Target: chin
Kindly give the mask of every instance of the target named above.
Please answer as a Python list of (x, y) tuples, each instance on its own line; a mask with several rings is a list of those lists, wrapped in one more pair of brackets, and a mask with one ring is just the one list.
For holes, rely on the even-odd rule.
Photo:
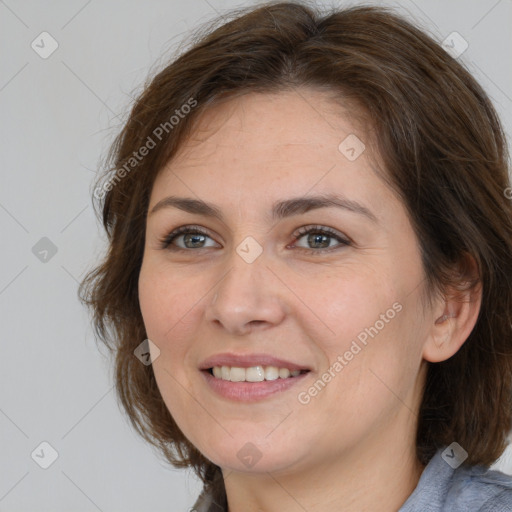
[(298, 454), (297, 450), (280, 443), (275, 444), (267, 442), (265, 448), (257, 443), (250, 441), (246, 437), (239, 441), (229, 437), (230, 440), (226, 446), (210, 447), (205, 456), (214, 463), (225, 470), (248, 473), (282, 472), (285, 473), (293, 467), (297, 470), (297, 466), (308, 454)]

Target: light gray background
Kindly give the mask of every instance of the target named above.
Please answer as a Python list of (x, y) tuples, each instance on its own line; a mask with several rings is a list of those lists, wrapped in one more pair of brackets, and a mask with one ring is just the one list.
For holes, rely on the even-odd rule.
[[(87, 313), (77, 300), (77, 283), (97, 259), (106, 242), (93, 213), (90, 197), (95, 170), (149, 72), (159, 66), (191, 29), (232, 7), (258, 3), (229, 0), (151, 1), (85, 0), (42, 2), (34, 0), (0, 0), (0, 46), (2, 50), (0, 85), (1, 152), (0, 227), (2, 235), (0, 294), (2, 345), (0, 364), (0, 511), (185, 511), (194, 503), (201, 484), (190, 471), (170, 469), (129, 427), (115, 403), (108, 363), (97, 349)], [(470, 43), (462, 59), (489, 93), (501, 115), (508, 135), (512, 132), (512, 0), (407, 0), (399, 2), (372, 2), (395, 6), (440, 40), (456, 30)], [(42, 59), (30, 46), (41, 31), (48, 31), (60, 46), (48, 59)], [(41, 469), (30, 456), (43, 440), (49, 442), (60, 456), (48, 469)], [(32, 248), (42, 237), (49, 237), (59, 251), (44, 264), (32, 253)], [(512, 474), (512, 460), (510, 447), (496, 467)]]

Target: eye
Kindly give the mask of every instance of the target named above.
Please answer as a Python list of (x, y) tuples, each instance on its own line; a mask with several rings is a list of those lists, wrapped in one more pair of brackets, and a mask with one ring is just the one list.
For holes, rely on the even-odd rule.
[[(160, 240), (162, 249), (178, 250), (199, 249), (215, 246), (216, 245), (205, 245), (206, 239), (211, 238), (208, 233), (200, 228), (192, 226), (183, 226), (168, 234), (164, 239)], [(176, 245), (171, 249), (170, 245)], [(182, 243), (176, 243), (176, 241), (180, 242)]]
[[(351, 241), (345, 238), (340, 234), (330, 228), (319, 226), (306, 226), (299, 229), (294, 235), (296, 241), (305, 238), (306, 242), (310, 246), (300, 246), (310, 253), (320, 253), (330, 251), (339, 247), (340, 246), (347, 246), (351, 245)], [(333, 241), (339, 243), (333, 245)]]
[[(293, 235), (295, 243), (302, 238), (306, 238), (306, 244), (310, 244), (310, 247), (298, 244), (291, 247), (297, 247), (304, 251), (311, 253), (319, 253), (328, 252), (343, 246), (347, 246), (351, 245), (351, 241), (330, 228), (316, 225), (317, 226), (306, 226), (301, 228)], [(161, 248), (175, 251), (199, 249), (218, 246), (204, 229), (196, 226), (182, 226), (173, 231), (160, 240)], [(213, 242), (207, 245), (208, 239)], [(332, 242), (338, 243), (333, 245)]]

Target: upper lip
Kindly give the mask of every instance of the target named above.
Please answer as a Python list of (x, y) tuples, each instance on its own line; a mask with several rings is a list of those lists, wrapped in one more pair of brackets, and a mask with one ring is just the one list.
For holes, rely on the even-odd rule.
[(247, 368), (255, 366), (274, 366), (280, 368), (286, 368), (290, 370), (310, 370), (309, 366), (295, 363), (266, 354), (261, 353), (249, 354), (220, 353), (209, 357), (202, 362), (199, 367), (202, 370), (207, 370), (216, 366), (225, 366)]

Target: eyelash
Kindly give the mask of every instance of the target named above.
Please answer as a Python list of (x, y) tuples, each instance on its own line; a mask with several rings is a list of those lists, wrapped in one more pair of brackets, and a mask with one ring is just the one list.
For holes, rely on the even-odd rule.
[[(308, 249), (299, 247), (300, 250), (309, 254), (314, 254), (330, 252), (344, 246), (348, 246), (352, 245), (352, 241), (348, 238), (344, 238), (330, 228), (316, 225), (314, 226), (305, 226), (298, 229), (293, 235), (294, 239), (294, 243), (304, 236), (312, 233), (326, 235), (331, 238), (333, 238), (341, 244), (337, 246), (320, 249)], [(183, 226), (173, 231), (160, 240), (160, 244), (161, 248), (177, 252), (189, 252), (197, 249), (186, 248), (186, 249), (176, 246), (170, 247), (173, 241), (179, 236), (183, 234), (198, 234), (211, 238), (209, 234), (204, 230), (195, 226)]]

